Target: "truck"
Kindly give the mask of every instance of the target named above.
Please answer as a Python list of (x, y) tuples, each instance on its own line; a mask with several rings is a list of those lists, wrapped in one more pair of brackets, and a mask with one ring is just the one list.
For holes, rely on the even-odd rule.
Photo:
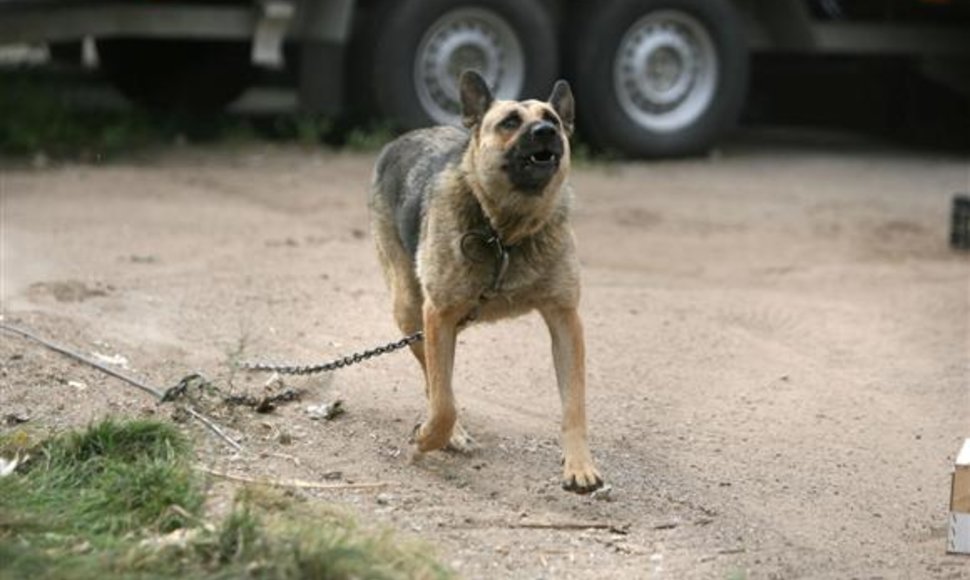
[(708, 150), (736, 123), (746, 96), (752, 55), (769, 54), (902, 58), (936, 81), (970, 94), (970, 0), (617, 0), (63, 0), (0, 0), (0, 44), (46, 43), (52, 46), (92, 38), (103, 73), (130, 99), (147, 107), (216, 111), (228, 105), (253, 83), (261, 69), (279, 70), (292, 85), (301, 111), (337, 116), (360, 110), (381, 117), (402, 129), (456, 122), (459, 111), (457, 79), (462, 70), (475, 69), (485, 78), (498, 98), (542, 97), (559, 76), (569, 80), (577, 97), (579, 129), (591, 144), (636, 157), (680, 156)]

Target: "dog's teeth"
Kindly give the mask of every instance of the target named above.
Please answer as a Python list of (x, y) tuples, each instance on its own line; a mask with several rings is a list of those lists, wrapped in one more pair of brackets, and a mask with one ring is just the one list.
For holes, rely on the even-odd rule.
[(538, 154), (532, 154), (529, 158), (530, 163), (538, 164), (555, 163), (557, 160), (557, 155), (553, 154), (549, 154), (548, 158), (540, 159)]

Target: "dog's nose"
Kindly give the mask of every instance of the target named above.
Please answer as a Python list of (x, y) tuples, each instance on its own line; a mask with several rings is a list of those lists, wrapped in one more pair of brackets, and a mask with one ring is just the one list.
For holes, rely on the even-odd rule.
[(542, 141), (547, 141), (553, 138), (557, 132), (555, 125), (547, 121), (540, 121), (533, 125), (530, 130), (530, 134), (534, 139)]

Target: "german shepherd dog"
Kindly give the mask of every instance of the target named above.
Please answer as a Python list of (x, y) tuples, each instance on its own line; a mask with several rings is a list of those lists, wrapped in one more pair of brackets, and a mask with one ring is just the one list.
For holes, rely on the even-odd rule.
[(585, 494), (604, 484), (588, 450), (585, 405), (585, 351), (583, 331), (577, 308), (580, 296), (579, 266), (570, 221), (571, 192), (565, 181), (570, 167), (569, 138), (573, 131), (574, 101), (569, 84), (558, 80), (547, 102), (494, 100), (486, 83), (477, 73), (467, 71), (459, 78), (463, 128), (443, 126), (409, 132), (387, 145), (377, 160), (370, 199), (373, 233), (384, 274), (392, 294), (394, 319), (405, 334), (423, 331), (423, 340), (410, 345), (425, 374), (429, 417), (415, 429), (414, 438), (418, 454), (447, 447), (465, 452), (473, 442), (459, 424), (451, 380), (457, 333), (471, 322), (492, 321), (538, 310), (548, 326), (562, 407), (563, 488)]

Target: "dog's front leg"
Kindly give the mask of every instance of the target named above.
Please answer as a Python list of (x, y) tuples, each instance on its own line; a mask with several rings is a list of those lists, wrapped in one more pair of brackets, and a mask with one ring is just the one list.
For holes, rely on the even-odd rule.
[(575, 307), (550, 307), (541, 311), (551, 334), (553, 357), (562, 406), (562, 443), (564, 454), (564, 468), (562, 485), (565, 489), (582, 493), (590, 492), (602, 486), (603, 481), (593, 462), (587, 442), (585, 407), (585, 350), (582, 323)]
[(415, 440), (419, 451), (424, 452), (443, 448), (449, 442), (457, 417), (457, 412), (452, 389), (452, 377), (458, 318), (454, 309), (442, 309), (426, 303), (423, 314), (424, 323), (425, 361), (427, 380), (428, 418), (418, 429)]

